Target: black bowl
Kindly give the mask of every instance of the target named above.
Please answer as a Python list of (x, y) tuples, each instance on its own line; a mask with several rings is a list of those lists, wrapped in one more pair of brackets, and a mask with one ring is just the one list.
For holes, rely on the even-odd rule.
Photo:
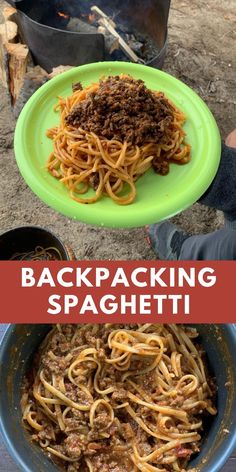
[[(50, 231), (46, 229), (40, 227), (34, 226), (25, 226), (21, 227), (17, 227), (6, 232), (0, 235), (0, 260), (9, 260), (17, 253), (22, 253), (27, 252), (34, 251), (37, 246), (45, 248), (50, 247), (54, 247), (60, 254), (62, 260), (70, 260), (71, 258), (69, 253), (67, 249), (60, 239), (56, 236)], [(59, 253), (57, 258), (60, 260)]]
[[(50, 325), (11, 325), (6, 332), (0, 347), (0, 377), (1, 381), (0, 396), (0, 429), (9, 451), (13, 458), (24, 472), (58, 472), (58, 467), (51, 462), (38, 446), (32, 443), (28, 434), (23, 427), (21, 419), (20, 401), (22, 380), (31, 363), (33, 354), (50, 329)], [(199, 340), (207, 354), (208, 362), (211, 370), (216, 379), (218, 389), (217, 394), (217, 405), (218, 413), (208, 425), (199, 455), (191, 462), (190, 467), (197, 467), (198, 472), (216, 472), (220, 471), (236, 446), (236, 329), (234, 325), (198, 325)]]

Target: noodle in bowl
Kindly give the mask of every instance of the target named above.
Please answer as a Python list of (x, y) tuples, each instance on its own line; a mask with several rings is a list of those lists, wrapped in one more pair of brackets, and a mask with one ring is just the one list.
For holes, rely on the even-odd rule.
[[(105, 469), (110, 472), (114, 469), (118, 472), (136, 472), (140, 470), (146, 472), (165, 472), (184, 471), (192, 454), (199, 451), (201, 435), (203, 410), (213, 416), (218, 412), (211, 401), (215, 391), (201, 357), (192, 340), (197, 336), (196, 330), (175, 325), (114, 325), (68, 325), (56, 326), (46, 339), (42, 346), (33, 381), (26, 381), (21, 404), (24, 423), (40, 446), (53, 457), (61, 459), (66, 471), (71, 472), (81, 469), (91, 472), (101, 472)], [(109, 468), (110, 461), (114, 465)]]
[[(203, 438), (199, 453), (189, 466), (190, 470), (197, 466), (197, 470), (215, 472), (219, 470), (235, 446), (235, 388), (236, 384), (235, 361), (235, 328), (229, 325), (215, 326), (198, 325), (197, 329), (200, 334), (199, 342), (207, 352), (210, 369), (216, 377), (217, 391), (217, 401), (216, 406), (218, 412), (200, 433)], [(26, 373), (32, 365), (32, 356), (42, 341), (50, 328), (45, 325), (26, 325), (24, 326), (13, 326), (9, 328), (1, 347), (1, 367), (8, 359), (10, 375), (6, 373), (6, 369), (1, 368), (2, 386), (7, 385), (6, 394), (1, 396), (1, 428), (13, 456), (21, 466), (24, 471), (35, 471), (40, 469), (52, 472), (58, 470), (56, 465), (52, 463), (38, 445), (29, 441), (29, 435), (27, 431), (22, 438), (22, 424), (20, 406), (21, 395), (20, 386)], [(142, 399), (139, 381), (136, 376), (129, 378), (137, 387), (129, 386), (129, 398), (122, 403), (129, 403), (130, 408), (138, 412), (138, 408), (147, 409), (148, 398), (141, 400), (144, 404), (138, 405), (135, 398)], [(106, 416), (112, 420), (113, 414), (106, 403), (106, 397), (112, 396), (113, 392), (102, 395), (105, 403), (96, 401), (103, 398), (96, 398), (90, 410), (89, 419), (92, 423), (97, 421), (100, 407), (105, 409)], [(113, 345), (113, 355), (117, 357), (120, 340), (120, 330), (110, 335), (110, 341)], [(129, 352), (119, 362), (121, 376), (127, 375), (128, 358), (138, 354)], [(146, 461), (143, 461), (143, 454), (137, 441), (137, 451), (134, 446), (133, 455), (139, 464), (140, 456), (142, 465), (146, 466)], [(153, 349), (160, 350), (161, 346), (151, 342), (149, 346), (149, 355), (145, 357), (153, 360)], [(38, 382), (38, 386), (45, 381), (52, 386), (52, 382), (49, 380), (46, 367)], [(79, 363), (70, 368), (72, 379), (75, 381)], [(144, 344), (145, 331), (139, 331), (139, 343)], [(9, 360), (9, 353), (12, 345), (16, 345), (15, 354)], [(99, 390), (104, 391), (107, 385), (98, 383)], [(170, 428), (170, 424), (164, 420), (162, 424), (163, 428)], [(40, 385), (39, 391), (41, 396), (45, 396), (45, 392)], [(63, 400), (57, 404), (64, 410)], [(106, 435), (110, 426), (106, 424), (108, 429), (101, 431)], [(114, 409), (115, 417), (119, 417), (118, 410)], [(193, 389), (194, 385), (188, 382), (188, 388)], [(91, 350), (86, 356), (94, 357)], [(179, 415), (183, 415), (184, 411), (179, 408)], [(188, 449), (190, 443), (184, 445), (184, 449)], [(93, 454), (89, 457), (93, 464)], [(156, 464), (152, 467), (164, 467)], [(17, 415), (13, 413), (17, 407)], [(130, 425), (134, 421), (131, 416)], [(194, 431), (188, 430), (186, 435)], [(166, 417), (166, 411), (161, 413)], [(124, 450), (119, 456), (124, 456)], [(48, 341), (53, 334), (49, 334)], [(230, 434), (225, 433), (228, 429)], [(208, 407), (212, 408), (209, 402)], [(17, 439), (18, 435), (22, 440)], [(148, 425), (152, 428), (152, 423)], [(172, 405), (173, 410), (176, 406)]]

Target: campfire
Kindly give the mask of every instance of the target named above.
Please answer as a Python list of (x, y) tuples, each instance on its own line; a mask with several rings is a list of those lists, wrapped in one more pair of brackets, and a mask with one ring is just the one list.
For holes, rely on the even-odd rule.
[(62, 12), (58, 12), (59, 17), (68, 20), (67, 24), (62, 28), (72, 32), (92, 34), (94, 35), (101, 34), (104, 36), (105, 58), (113, 60), (112, 53), (119, 50), (123, 52), (123, 58), (120, 53), (120, 59), (127, 60), (138, 63), (143, 63), (146, 61), (142, 58), (145, 54), (145, 50), (147, 39), (142, 38), (142, 42), (137, 39), (136, 35), (132, 33), (130, 34), (125, 32), (125, 28), (116, 24), (106, 13), (97, 6), (93, 5), (90, 13), (83, 13), (78, 17), (71, 17), (69, 15)]
[(57, 14), (61, 17), (67, 19), (69, 19), (69, 15), (67, 15), (62, 12), (58, 12)]
[[(165, 53), (167, 30), (167, 23), (170, 0), (146, 0), (144, 9), (142, 0), (72, 0), (68, 3), (64, 0), (44, 0), (40, 1), (26, 0), (21, 0), (16, 3), (17, 9), (8, 5), (3, 9), (4, 22), (0, 27), (0, 37), (1, 41), (0, 54), (0, 77), (8, 89), (14, 109), (18, 109), (19, 97), (23, 94), (25, 100), (25, 88), (29, 88), (29, 81), (31, 91), (53, 76), (69, 67), (98, 61), (109, 60), (129, 61), (161, 68)], [(12, 5), (15, 2), (8, 0)]]

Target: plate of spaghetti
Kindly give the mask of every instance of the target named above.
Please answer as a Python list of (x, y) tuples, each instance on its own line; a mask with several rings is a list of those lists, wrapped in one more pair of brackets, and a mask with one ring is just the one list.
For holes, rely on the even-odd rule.
[(136, 325), (58, 325), (51, 330), (43, 342), (35, 358), (33, 369), (25, 383), (21, 400), (22, 416), (23, 422), (31, 437), (55, 463), (68, 472), (140, 472), (185, 472), (192, 458), (200, 451), (205, 420), (216, 415), (214, 382), (209, 373), (203, 353), (196, 345), (197, 329), (184, 326), (152, 324)]
[(87, 223), (115, 227), (135, 227), (163, 220), (187, 208), (201, 196), (213, 180), (219, 164), (221, 146), (218, 128), (210, 111), (200, 98), (186, 85), (166, 73), (143, 65), (114, 62), (104, 62), (75, 68), (56, 77), (40, 88), (27, 103), (18, 119), (15, 135), (15, 154), (20, 171), (31, 189), (47, 204), (63, 214)]

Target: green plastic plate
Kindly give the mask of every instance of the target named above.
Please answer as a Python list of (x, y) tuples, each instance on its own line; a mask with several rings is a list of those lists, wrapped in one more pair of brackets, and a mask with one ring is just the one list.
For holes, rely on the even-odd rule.
[[(122, 62), (103, 62), (74, 68), (54, 78), (41, 87), (29, 100), (22, 111), (18, 120), (15, 133), (15, 155), (20, 170), (27, 183), (40, 199), (59, 212), (67, 216), (89, 224), (112, 227), (137, 227), (167, 219), (190, 206), (204, 193), (211, 183), (216, 173), (219, 164), (221, 147), (220, 135), (215, 121), (210, 111), (197, 94), (180, 81), (164, 72), (146, 66)], [(59, 115), (52, 110), (59, 95), (65, 97), (72, 93), (71, 84), (81, 80), (84, 87), (97, 80), (102, 76), (116, 75), (122, 73), (129, 74), (135, 78), (144, 80), (146, 84), (150, 89), (163, 91), (188, 117), (184, 128), (187, 134), (186, 140), (192, 145), (192, 161), (186, 165), (171, 164), (169, 174), (163, 177), (155, 174), (153, 170), (149, 171), (137, 181), (137, 196), (135, 202), (126, 206), (119, 206), (106, 196), (96, 203), (88, 205), (76, 202), (71, 199), (65, 186), (47, 172), (45, 166), (48, 156), (53, 148), (51, 140), (46, 137), (46, 130), (58, 124)]]

